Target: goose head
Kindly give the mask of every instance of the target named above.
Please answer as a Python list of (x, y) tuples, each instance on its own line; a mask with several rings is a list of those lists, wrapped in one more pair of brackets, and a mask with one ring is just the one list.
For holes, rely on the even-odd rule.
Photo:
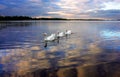
[(43, 36), (47, 36), (47, 33), (43, 33)]

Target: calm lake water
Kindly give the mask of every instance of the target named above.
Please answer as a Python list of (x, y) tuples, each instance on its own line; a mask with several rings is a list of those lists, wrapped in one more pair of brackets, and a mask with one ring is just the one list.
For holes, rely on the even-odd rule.
[[(7, 73), (17, 73), (17, 75), (24, 75), (28, 73), (33, 72), (40, 69), (41, 70), (45, 69), (54, 70), (60, 68), (62, 69), (67, 68), (75, 67), (77, 70), (79, 67), (83, 67), (92, 66), (91, 70), (92, 69), (94, 69), (94, 73), (101, 68), (95, 70), (93, 65), (94, 66), (103, 64), (107, 64), (104, 70), (110, 70), (113, 72), (115, 71), (114, 77), (120, 77), (120, 74), (116, 76), (116, 72), (120, 73), (120, 69), (117, 69), (119, 67), (120, 61), (120, 22), (118, 21), (11, 21), (7, 22), (3, 21), (5, 22), (0, 22), (0, 75), (4, 77), (5, 75), (2, 74)], [(51, 33), (64, 32), (66, 31), (64, 30), (72, 30), (73, 34), (66, 38), (65, 37), (60, 39), (59, 43), (55, 42), (49, 42), (47, 47), (45, 49), (44, 47), (43, 38), (44, 40), (43, 33), (46, 32), (49, 36)], [(107, 69), (110, 67), (115, 65), (117, 67), (113, 69)], [(118, 62), (115, 64), (111, 65), (109, 65), (113, 62)], [(110, 77), (108, 76), (102, 76), (101, 74), (101, 77)], [(84, 71), (84, 73), (88, 72), (89, 70), (88, 71)], [(82, 76), (85, 77), (90, 77), (88, 76)], [(59, 76), (62, 77), (66, 77), (64, 76)], [(12, 77), (16, 77), (18, 76), (14, 76)], [(112, 72), (107, 72), (110, 73)], [(33, 76), (36, 77), (38, 76)], [(48, 76), (51, 77), (53, 76)], [(93, 77), (95, 76), (90, 76)]]

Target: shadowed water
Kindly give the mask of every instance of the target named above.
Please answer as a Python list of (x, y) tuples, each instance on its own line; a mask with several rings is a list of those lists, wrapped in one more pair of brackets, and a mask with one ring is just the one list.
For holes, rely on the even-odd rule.
[[(116, 21), (11, 21), (7, 22), (0, 22), (0, 77), (20, 77), (18, 76), (27, 77), (79, 77), (119, 77), (120, 75), (120, 26), (120, 22)], [(65, 30), (70, 30), (68, 29), (72, 30), (73, 34), (68, 37), (69, 38), (64, 37), (60, 39), (59, 43), (55, 42), (50, 42), (46, 48), (44, 48), (43, 38), (44, 40), (43, 33), (45, 32), (49, 34), (54, 33), (61, 32), (65, 32)]]

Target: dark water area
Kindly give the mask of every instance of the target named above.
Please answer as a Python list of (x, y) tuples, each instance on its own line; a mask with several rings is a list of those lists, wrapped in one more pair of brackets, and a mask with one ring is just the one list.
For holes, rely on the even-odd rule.
[[(0, 22), (0, 77), (120, 77), (120, 22), (118, 21), (8, 21)], [(53, 33), (61, 32), (65, 32), (65, 30), (72, 30), (73, 34), (68, 37), (68, 38), (64, 37), (60, 39), (59, 43), (55, 42), (49, 42), (47, 47), (45, 49), (43, 40), (44, 38), (43, 34), (45, 31), (49, 35)]]

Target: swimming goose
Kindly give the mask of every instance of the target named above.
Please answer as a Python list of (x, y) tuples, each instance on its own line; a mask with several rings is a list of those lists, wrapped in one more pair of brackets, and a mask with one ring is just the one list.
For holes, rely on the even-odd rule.
[(51, 36), (46, 36), (44, 39), (44, 41), (54, 41), (56, 39), (56, 35), (54, 34), (49, 35)]
[(70, 30), (66, 30), (65, 34), (68, 35), (72, 34), (72, 31)]
[(48, 42), (51, 42), (55, 40), (56, 38), (56, 34), (52, 34), (49, 36), (47, 36), (47, 33), (42, 34), (44, 35), (44, 46), (46, 49)]
[(60, 32), (58, 32), (57, 36), (60, 37), (64, 37), (65, 35), (65, 33), (63, 32), (58, 33)]

